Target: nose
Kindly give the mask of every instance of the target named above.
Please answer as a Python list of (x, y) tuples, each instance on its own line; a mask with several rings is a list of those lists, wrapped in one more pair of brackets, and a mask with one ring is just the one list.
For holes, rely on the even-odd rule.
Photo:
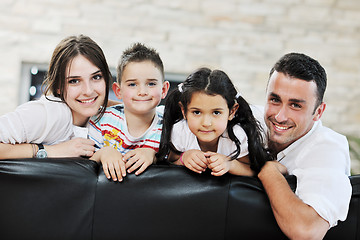
[(138, 91), (138, 96), (144, 96), (148, 95), (148, 91), (146, 87), (147, 86), (141, 86), (140, 84)]
[(202, 124), (204, 127), (208, 127), (212, 125), (212, 118), (210, 116), (206, 115), (204, 115), (202, 119)]
[(287, 121), (287, 111), (285, 106), (282, 106), (282, 107), (278, 109), (278, 113), (275, 116), (275, 120), (280, 123), (283, 122)]
[(92, 83), (89, 81), (84, 81), (83, 90), (83, 94), (86, 95), (91, 95), (93, 92), (93, 88), (94, 90)]

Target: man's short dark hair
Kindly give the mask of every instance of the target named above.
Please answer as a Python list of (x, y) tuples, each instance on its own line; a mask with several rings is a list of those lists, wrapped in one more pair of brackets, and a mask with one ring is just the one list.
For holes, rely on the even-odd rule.
[(323, 101), (323, 99), (326, 88), (327, 82), (326, 70), (322, 67), (318, 61), (304, 54), (298, 53), (288, 53), (278, 60), (273, 67), (270, 72), (270, 78), (274, 71), (280, 72), (291, 77), (301, 79), (307, 81), (315, 81), (317, 88), (317, 103), (315, 107), (316, 109)]

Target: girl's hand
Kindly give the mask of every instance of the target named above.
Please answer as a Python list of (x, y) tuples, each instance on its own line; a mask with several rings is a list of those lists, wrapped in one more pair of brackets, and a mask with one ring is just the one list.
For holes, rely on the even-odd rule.
[(94, 152), (95, 152), (94, 141), (90, 140), (91, 139), (79, 138), (74, 138), (74, 139), (54, 145), (46, 145), (46, 147), (45, 147), (49, 157), (77, 157), (84, 156), (89, 157), (93, 156)]
[(114, 148), (110, 146), (106, 147), (104, 147), (97, 151), (90, 159), (102, 163), (104, 173), (108, 179), (112, 178), (113, 181), (117, 181), (121, 182), (126, 175), (125, 163), (124, 163), (122, 154)]
[(149, 166), (154, 163), (156, 151), (150, 148), (137, 148), (126, 153), (123, 157), (124, 161), (126, 162), (125, 166), (127, 170), (128, 173), (130, 173), (137, 169), (139, 169), (135, 172), (135, 176), (140, 174)]
[(230, 158), (224, 155), (212, 152), (206, 152), (205, 155), (207, 159), (208, 164), (208, 168), (211, 169), (212, 173), (211, 174), (215, 176), (221, 176), (228, 172), (230, 169), (231, 163)]
[(201, 173), (205, 171), (207, 167), (207, 160), (203, 152), (199, 150), (193, 149), (191, 150), (185, 151), (182, 156), (182, 160), (185, 166), (191, 170), (198, 173)]

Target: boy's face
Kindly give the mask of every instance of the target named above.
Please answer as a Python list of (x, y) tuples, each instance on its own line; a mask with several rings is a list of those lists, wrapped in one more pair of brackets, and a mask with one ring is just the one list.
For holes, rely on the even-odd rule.
[(113, 89), (118, 99), (122, 99), (125, 107), (125, 111), (127, 111), (139, 115), (152, 114), (155, 112), (155, 108), (166, 95), (169, 88), (169, 84), (167, 81), (163, 82), (163, 76), (160, 70), (150, 61), (144, 61), (140, 62), (131, 62), (127, 64), (123, 71), (122, 78), (120, 84), (116, 83), (113, 84)]

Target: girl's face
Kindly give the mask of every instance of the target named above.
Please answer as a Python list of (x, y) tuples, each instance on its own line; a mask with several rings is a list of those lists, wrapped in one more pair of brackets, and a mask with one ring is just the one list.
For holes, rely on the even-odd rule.
[(230, 111), (228, 107), (226, 100), (220, 95), (208, 95), (201, 92), (193, 93), (191, 100), (187, 107), (186, 115), (182, 105), (181, 107), (184, 117), (187, 120), (189, 128), (193, 134), (198, 138), (199, 145), (202, 150), (210, 150), (216, 152), (219, 137), (223, 134), (227, 127), (228, 121), (232, 119), (237, 109), (238, 105), (234, 106)]
[(71, 61), (67, 67), (65, 77), (66, 84), (65, 89), (66, 93), (64, 97), (65, 101), (72, 111), (73, 119), (73, 124), (77, 126), (85, 126), (85, 125), (90, 117), (96, 115), (104, 102), (106, 89), (106, 84), (102, 73), (99, 68), (82, 55), (78, 55)]

